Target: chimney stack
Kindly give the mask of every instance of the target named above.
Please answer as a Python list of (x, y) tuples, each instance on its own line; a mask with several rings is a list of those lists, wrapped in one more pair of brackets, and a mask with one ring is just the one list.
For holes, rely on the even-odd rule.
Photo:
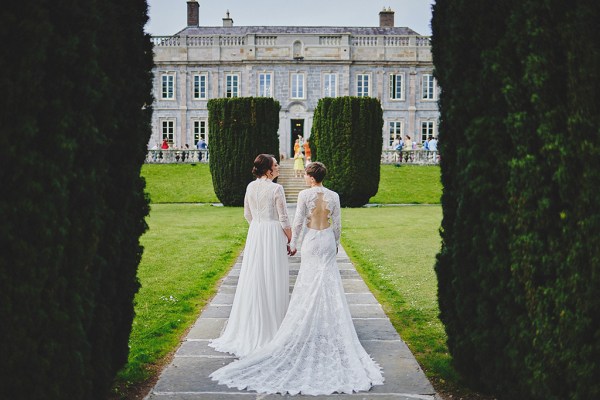
[(233, 25), (233, 20), (230, 16), (229, 10), (227, 10), (226, 14), (226, 18), (223, 18), (223, 27), (232, 27)]
[(199, 25), (199, 5), (196, 0), (188, 0), (187, 3), (187, 26), (190, 27), (198, 27)]
[(386, 10), (385, 6), (382, 11), (379, 13), (380, 21), (380, 27), (394, 27), (394, 10), (393, 12), (389, 6), (387, 10)]

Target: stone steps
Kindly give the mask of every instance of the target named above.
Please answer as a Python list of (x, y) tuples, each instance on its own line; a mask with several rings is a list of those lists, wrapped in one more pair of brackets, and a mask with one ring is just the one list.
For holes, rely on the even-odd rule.
[(286, 196), (286, 203), (296, 203), (299, 192), (307, 188), (306, 184), (303, 177), (295, 177), (295, 173), (293, 167), (293, 159), (288, 159), (280, 161), (280, 174), (277, 182), (283, 186)]

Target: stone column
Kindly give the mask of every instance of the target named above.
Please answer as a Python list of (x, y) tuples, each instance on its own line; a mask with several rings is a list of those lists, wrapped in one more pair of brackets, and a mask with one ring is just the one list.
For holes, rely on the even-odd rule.
[(417, 92), (416, 83), (417, 73), (415, 68), (411, 67), (409, 72), (408, 103), (408, 127), (404, 134), (410, 135), (412, 140), (415, 140), (416, 130), (416, 102)]

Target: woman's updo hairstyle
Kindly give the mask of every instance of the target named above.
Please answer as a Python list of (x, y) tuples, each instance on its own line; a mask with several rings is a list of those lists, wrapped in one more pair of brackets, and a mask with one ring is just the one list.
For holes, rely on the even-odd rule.
[(325, 165), (320, 162), (311, 162), (305, 169), (305, 173), (310, 176), (314, 178), (317, 183), (318, 183), (322, 182), (327, 172)]
[(259, 178), (263, 176), (272, 169), (273, 164), (274, 156), (270, 154), (260, 154), (255, 158), (252, 173), (255, 177)]

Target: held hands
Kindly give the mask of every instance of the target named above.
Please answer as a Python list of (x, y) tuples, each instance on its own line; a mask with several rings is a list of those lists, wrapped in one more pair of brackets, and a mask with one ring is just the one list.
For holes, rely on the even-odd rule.
[(294, 256), (296, 254), (297, 250), (296, 248), (292, 249), (288, 243), (287, 246), (287, 250), (288, 256)]

